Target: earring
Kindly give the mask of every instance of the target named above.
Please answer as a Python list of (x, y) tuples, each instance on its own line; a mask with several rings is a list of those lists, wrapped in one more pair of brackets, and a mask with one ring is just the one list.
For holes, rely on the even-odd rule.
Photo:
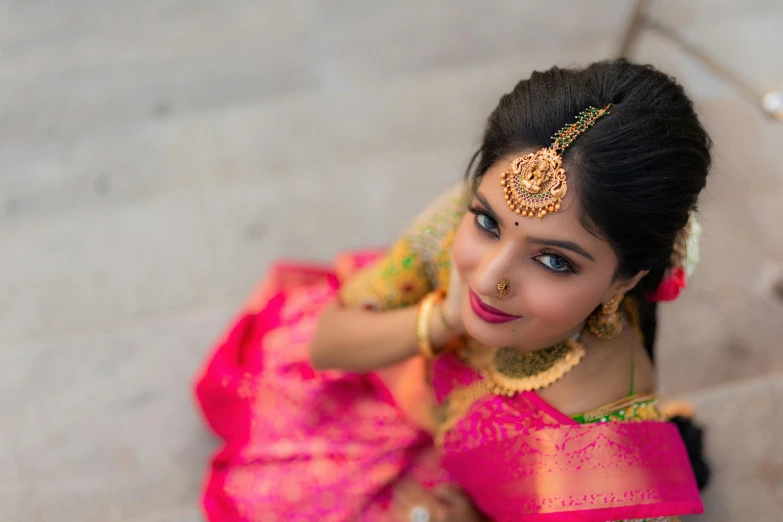
[(505, 296), (510, 292), (510, 282), (506, 279), (501, 279), (497, 286), (498, 294), (499, 292), (498, 298), (501, 299)]
[(593, 334), (602, 339), (611, 339), (616, 337), (622, 332), (624, 319), (622, 314), (618, 313), (619, 307), (625, 295), (619, 295), (602, 304), (600, 312), (597, 310), (592, 313), (588, 319), (588, 328)]

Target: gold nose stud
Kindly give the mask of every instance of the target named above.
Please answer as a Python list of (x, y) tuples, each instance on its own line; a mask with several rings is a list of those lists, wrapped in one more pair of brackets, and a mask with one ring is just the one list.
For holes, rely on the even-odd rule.
[(509, 293), (510, 289), (510, 282), (506, 279), (501, 279), (497, 286), (498, 294), (498, 298), (501, 299)]

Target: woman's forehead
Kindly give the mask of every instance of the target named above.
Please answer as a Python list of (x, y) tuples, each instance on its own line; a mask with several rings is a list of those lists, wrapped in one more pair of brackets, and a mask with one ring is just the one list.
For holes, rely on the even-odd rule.
[(541, 219), (528, 217), (524, 217), (509, 209), (505, 202), (505, 196), (500, 181), (500, 175), (508, 166), (505, 162), (499, 161), (486, 172), (476, 190), (476, 195), (481, 199), (485, 199), (491, 208), (500, 224), (507, 229), (515, 229), (515, 233), (521, 238), (532, 236), (571, 241), (576, 242), (587, 249), (613, 252), (609, 244), (585, 228), (581, 220), (581, 207), (576, 193), (572, 191), (566, 194), (562, 201), (560, 211), (548, 214)]

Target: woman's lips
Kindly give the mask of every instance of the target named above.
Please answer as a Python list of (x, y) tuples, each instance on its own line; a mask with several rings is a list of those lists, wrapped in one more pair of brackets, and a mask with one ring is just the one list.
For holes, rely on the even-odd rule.
[(520, 318), (520, 316), (511, 315), (503, 312), (492, 307), (483, 302), (473, 290), (471, 289), (469, 293), (469, 297), (472, 310), (478, 317), (486, 322), (496, 324), (505, 323)]

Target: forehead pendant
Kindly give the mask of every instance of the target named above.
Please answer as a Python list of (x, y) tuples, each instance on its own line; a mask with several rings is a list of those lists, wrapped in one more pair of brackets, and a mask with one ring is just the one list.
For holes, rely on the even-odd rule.
[(567, 148), (574, 139), (594, 124), (597, 119), (607, 114), (612, 105), (608, 104), (603, 110), (591, 106), (576, 116), (576, 122), (565, 126), (554, 135), (551, 146), (513, 160), (508, 170), (501, 174), (500, 184), (503, 190), (506, 203), (511, 210), (522, 216), (532, 218), (535, 214), (541, 220), (546, 214), (558, 211), (568, 189), (565, 169), (562, 168), (562, 155), (558, 152)]

